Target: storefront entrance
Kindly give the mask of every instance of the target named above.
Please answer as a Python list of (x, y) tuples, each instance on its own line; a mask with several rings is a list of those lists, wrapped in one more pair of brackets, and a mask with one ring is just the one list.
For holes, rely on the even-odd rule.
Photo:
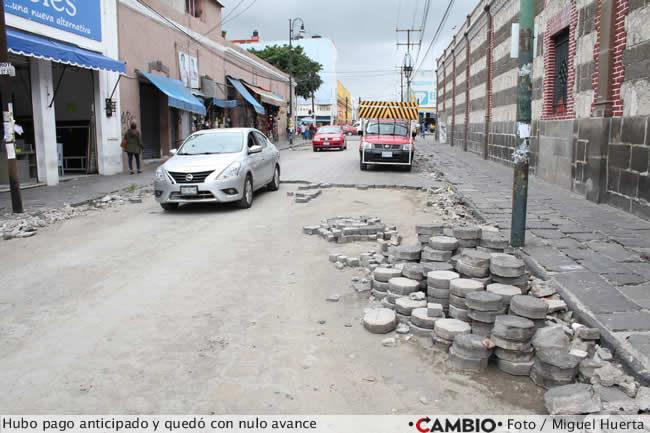
[(143, 158), (147, 159), (160, 158), (160, 92), (155, 86), (142, 82), (140, 83), (141, 125), (138, 126), (141, 130), (144, 147)]

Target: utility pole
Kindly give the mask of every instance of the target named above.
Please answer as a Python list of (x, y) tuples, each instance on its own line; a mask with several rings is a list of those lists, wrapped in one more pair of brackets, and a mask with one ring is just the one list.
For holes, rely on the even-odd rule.
[(513, 184), (513, 199), (511, 229), (511, 247), (524, 247), (525, 241), (529, 164), (528, 151), (532, 117), (531, 113), (532, 89), (533, 36), (535, 8), (535, 0), (520, 0), (519, 49), (519, 62), (517, 98), (517, 140), (519, 147), (513, 154), (514, 167)]
[(292, 72), (292, 46), (293, 30), (292, 19), (289, 19), (289, 114), (288, 118), (289, 136), (289, 141), (290, 147), (293, 143), (293, 95)]
[[(411, 74), (414, 67), (409, 63), (407, 66), (406, 61), (407, 57), (410, 61), (410, 52), (411, 46), (420, 46), (420, 42), (411, 42), (410, 33), (421, 32), (421, 30), (417, 29), (396, 29), (396, 33), (407, 33), (407, 43), (402, 43), (398, 42), (397, 47), (403, 46), (407, 46), (407, 52), (405, 56), (405, 61), (402, 67), (402, 72), (406, 78), (406, 91), (408, 102), (410, 102), (411, 98), (410, 92), (411, 88), (410, 84), (411, 82)], [(404, 100), (403, 91), (402, 89), (402, 103)], [(401, 88), (403, 89), (403, 83)]]
[(349, 99), (346, 95), (345, 102), (345, 122), (348, 123), (348, 101)]
[(12, 205), (12, 209), (14, 213), (23, 213), (23, 207), (17, 170), (16, 159), (14, 129), (13, 108), (9, 101), (10, 86), (9, 77), (13, 68), (9, 63), (7, 46), (6, 29), (4, 6), (4, 2), (0, 2), (0, 95), (3, 115), (4, 133), (4, 142), (8, 160), (8, 172)]

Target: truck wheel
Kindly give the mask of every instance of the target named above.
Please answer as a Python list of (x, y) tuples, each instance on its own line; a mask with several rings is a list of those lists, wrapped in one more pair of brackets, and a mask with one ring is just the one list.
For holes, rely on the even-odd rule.
[(364, 171), (368, 170), (368, 164), (366, 164), (360, 161), (360, 170)]

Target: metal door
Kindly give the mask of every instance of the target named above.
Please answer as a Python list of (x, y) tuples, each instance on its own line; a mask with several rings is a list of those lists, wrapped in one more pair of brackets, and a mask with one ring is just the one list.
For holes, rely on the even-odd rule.
[(140, 128), (144, 146), (143, 157), (144, 159), (160, 158), (160, 120), (159, 101), (160, 95), (158, 89), (153, 86), (144, 83), (140, 83), (140, 103), (141, 113)]

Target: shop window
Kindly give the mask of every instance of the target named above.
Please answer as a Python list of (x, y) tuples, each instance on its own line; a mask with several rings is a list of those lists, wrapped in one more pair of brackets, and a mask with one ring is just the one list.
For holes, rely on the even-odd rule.
[(203, 1), (201, 0), (185, 0), (186, 8), (186, 14), (199, 18), (203, 18), (203, 11), (204, 13), (202, 6)]
[(569, 30), (567, 29), (554, 37), (553, 42), (555, 57), (554, 77), (553, 86), (553, 104), (552, 106), (554, 114), (565, 114), (567, 110), (568, 82), (569, 54)]

